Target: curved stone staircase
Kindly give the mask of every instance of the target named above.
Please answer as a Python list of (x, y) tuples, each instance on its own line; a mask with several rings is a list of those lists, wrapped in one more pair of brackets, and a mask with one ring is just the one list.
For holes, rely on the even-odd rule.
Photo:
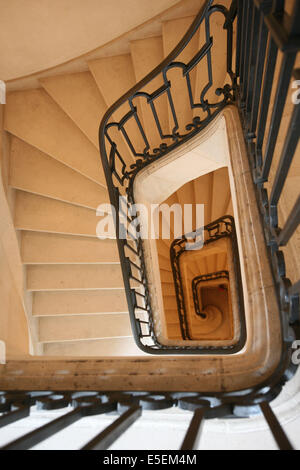
[[(5, 129), (11, 135), (9, 184), (13, 191), (13, 204), (14, 222), (19, 238), (21, 255), (26, 275), (26, 291), (24, 295), (33, 341), (35, 353), (49, 355), (118, 355), (141, 354), (132, 337), (116, 243), (113, 239), (99, 240), (96, 236), (96, 226), (99, 219), (96, 215), (98, 205), (109, 201), (99, 155), (97, 136), (100, 121), (108, 107), (159, 63), (181, 39), (194, 17), (186, 17), (167, 21), (161, 25), (161, 35), (137, 40), (130, 43), (130, 52), (123, 55), (104, 57), (86, 62), (87, 71), (45, 77), (39, 80), (39, 88), (13, 91), (8, 92), (5, 116)], [(200, 38), (197, 34), (189, 46), (191, 54), (196, 52)], [(167, 126), (168, 114), (162, 101), (161, 107)], [(178, 194), (179, 200), (184, 199), (186, 192), (184, 187)], [(209, 210), (213, 213), (216, 209), (217, 198)], [(206, 193), (210, 194), (209, 179), (207, 175)], [(183, 122), (188, 122), (189, 116), (182, 115)], [(144, 119), (146, 126), (148, 117), (145, 112)], [(151, 135), (151, 122), (147, 127)]]

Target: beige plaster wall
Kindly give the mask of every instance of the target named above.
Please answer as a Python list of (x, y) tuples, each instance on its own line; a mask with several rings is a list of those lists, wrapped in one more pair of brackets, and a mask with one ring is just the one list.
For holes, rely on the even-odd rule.
[(5, 140), (2, 129), (3, 115), (3, 110), (4, 106), (0, 104), (0, 168), (1, 172), (0, 185), (0, 306), (0, 341), (5, 343), (6, 352), (7, 358), (13, 358), (17, 356), (28, 356), (29, 352), (29, 341), (28, 326), (23, 301), (23, 274), (21, 260), (19, 255), (18, 240), (14, 228), (7, 200), (5, 188), (7, 181), (7, 168), (5, 154)]

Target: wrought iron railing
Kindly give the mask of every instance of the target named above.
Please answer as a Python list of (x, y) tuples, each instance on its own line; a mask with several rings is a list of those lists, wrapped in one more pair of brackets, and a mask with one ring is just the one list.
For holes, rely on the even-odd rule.
[[(299, 196), (282, 230), (278, 228), (278, 204), (293, 158), (299, 137), (299, 106), (295, 105), (282, 153), (269, 196), (265, 187), (269, 177), (284, 106), (294, 67), (296, 55), (299, 50), (300, 4), (296, 1), (290, 18), (284, 12), (284, 0), (266, 0), (232, 1), (230, 10), (209, 0), (202, 8), (182, 40), (161, 64), (117, 101), (106, 113), (100, 125), (99, 138), (101, 157), (111, 201), (117, 213), (116, 227), (118, 246), (133, 335), (139, 347), (146, 352), (156, 354), (197, 353), (197, 348), (164, 346), (158, 342), (155, 331), (142, 241), (127, 230), (119, 216), (120, 198), (126, 196), (127, 220), (131, 222), (137, 221), (137, 214), (129, 214), (134, 201), (133, 183), (139, 171), (195, 136), (229, 104), (236, 103), (240, 111), (253, 172), (253, 178), (257, 191), (257, 198), (262, 217), (281, 309), (284, 337), (288, 345), (292, 338), (290, 324), (299, 319), (299, 303), (300, 281), (292, 283), (287, 279), (284, 258), (281, 247), (286, 246), (300, 222)], [(227, 32), (227, 72), (231, 82), (220, 88), (215, 85), (212, 71), (214, 40), (210, 33), (210, 20), (216, 13), (224, 16), (224, 28)], [(179, 115), (175, 105), (172, 84), (168, 74), (176, 68), (182, 71), (189, 98), (187, 104), (194, 113), (192, 121), (184, 125), (184, 132), (179, 122)], [(156, 146), (147, 138), (147, 130), (143, 125), (140, 108), (141, 100), (151, 113), (160, 138)], [(182, 62), (179, 57), (202, 26), (205, 31), (205, 43), (188, 62)], [(208, 81), (200, 94), (200, 100), (195, 100), (191, 84), (191, 75), (195, 67), (202, 66), (208, 75)], [(163, 130), (156, 104), (161, 97), (165, 97), (173, 125), (170, 133)], [(278, 79), (274, 76), (277, 56), (279, 50), (284, 54)], [(235, 54), (233, 58), (233, 24), (237, 18)], [(149, 91), (149, 86), (159, 76), (162, 84)], [(273, 82), (277, 84), (274, 102), (270, 101)], [(138, 138), (134, 139), (131, 131), (133, 124)], [(211, 100), (210, 90), (215, 90), (215, 100)], [(122, 232), (126, 234), (127, 240), (117, 236)], [(268, 112), (272, 113), (271, 120), (267, 122)], [(299, 69), (294, 74), (295, 79), (299, 78)], [(139, 291), (134, 287), (134, 283), (139, 283)], [(197, 109), (200, 116), (194, 116)]]
[[(232, 354), (237, 352), (244, 346), (246, 339), (246, 331), (244, 305), (243, 292), (240, 265), (239, 256), (234, 219), (232, 216), (225, 216), (203, 227), (202, 234), (204, 248), (213, 243), (225, 238), (230, 241), (230, 251), (232, 254), (232, 261), (234, 269), (235, 284), (237, 296), (240, 330), (240, 337), (236, 344), (219, 347), (213, 346), (197, 346), (198, 353), (207, 354)], [(186, 251), (191, 240), (184, 236), (182, 238), (174, 240), (170, 247), (170, 257), (173, 275), (181, 333), (183, 339), (188, 340), (194, 339), (191, 333), (186, 307), (186, 302), (182, 278), (181, 267), (181, 260), (182, 256)], [(196, 239), (199, 236), (200, 232), (196, 230), (192, 237)]]
[[(286, 268), (284, 255), (281, 247), (286, 247), (300, 224), (300, 195), (297, 199), (282, 228), (279, 228), (278, 207), (288, 175), (289, 170), (294, 159), (300, 133), (300, 106), (296, 102), (292, 105), (293, 109), (287, 131), (280, 128), (287, 100), (289, 88), (293, 79), (300, 79), (300, 71), (294, 69), (297, 54), (300, 49), (300, 2), (294, 2), (293, 10), (290, 16), (284, 12), (285, 1), (276, 0), (272, 1), (261, 1), (237, 2), (238, 14), (236, 64), (236, 76), (240, 78), (237, 85), (237, 98), (254, 181), (265, 234), (277, 289), (286, 339), (290, 341), (290, 330), (289, 325), (299, 321), (299, 306), (300, 280), (293, 283), (286, 277)], [(274, 156), (279, 136), (284, 142), (279, 161), (275, 161)], [(279, 65), (278, 52), (282, 52), (282, 61)], [(279, 72), (277, 77), (277, 68), (280, 64)]]
[(202, 312), (202, 310), (200, 306), (199, 297), (199, 284), (201, 287), (201, 283), (211, 281), (222, 279), (229, 281), (229, 272), (225, 270), (221, 270), (223, 271), (212, 272), (214, 273), (203, 274), (195, 277), (192, 281), (192, 287), (194, 306), (195, 314), (203, 318), (206, 318), (206, 314)]
[[(95, 391), (79, 392), (53, 392), (49, 391), (21, 392), (0, 392), (0, 427), (4, 433), (7, 426), (22, 420), (24, 432), (21, 436), (9, 442), (0, 448), (2, 450), (25, 450), (33, 448), (55, 434), (64, 430), (64, 437), (68, 437), (68, 427), (85, 417), (108, 414), (115, 415), (114, 421), (104, 429), (99, 421), (99, 432), (88, 442), (82, 442), (80, 450), (106, 450), (119, 438), (140, 418), (144, 410), (160, 411), (176, 407), (186, 412), (188, 416), (192, 412), (190, 424), (182, 440), (180, 450), (197, 450), (204, 420), (218, 418), (240, 418), (263, 414), (279, 448), (283, 450), (292, 450), (292, 446), (271, 408), (269, 402), (282, 390), (280, 385), (271, 391), (267, 388), (261, 389), (255, 392), (249, 391), (239, 396), (234, 393), (210, 395), (206, 395), (199, 393), (178, 392), (174, 393), (132, 392), (99, 392)], [(26, 421), (34, 410), (42, 411), (64, 409), (65, 413), (26, 433)]]
[[(179, 352), (196, 353), (199, 348), (190, 346), (169, 346), (160, 344), (155, 333), (142, 240), (131, 232), (138, 215), (130, 212), (134, 203), (133, 182), (139, 171), (193, 137), (206, 127), (227, 104), (234, 102), (235, 76), (232, 70), (232, 43), (234, 14), (222, 5), (214, 5), (212, 0), (208, 0), (204, 5), (181, 41), (161, 64), (117, 101), (106, 113), (102, 120), (99, 131), (99, 140), (101, 156), (111, 202), (116, 210), (116, 229), (118, 246), (133, 335), (138, 346), (146, 352), (156, 354), (170, 354)], [(210, 20), (215, 14), (222, 15), (224, 19), (224, 27), (227, 32), (227, 71), (231, 82), (221, 88), (214, 85), (212, 58), (214, 40), (210, 33)], [(172, 81), (168, 77), (169, 72), (175, 69), (181, 70), (189, 98), (185, 104), (192, 112), (198, 110), (202, 117), (194, 116), (191, 122), (184, 124), (184, 132), (179, 122), (181, 110), (176, 108), (173, 94)], [(202, 26), (205, 31), (205, 43), (187, 63), (182, 62), (178, 58)], [(147, 129), (143, 127), (140, 105), (142, 99), (153, 117), (153, 125), (157, 128), (159, 139), (157, 145), (151, 145), (147, 135)], [(198, 65), (206, 69), (208, 80), (201, 92), (199, 101), (194, 99), (191, 75)], [(165, 97), (172, 124), (172, 132), (165, 132), (162, 127), (156, 104), (161, 97)], [(149, 91), (152, 83), (157, 79), (161, 79), (161, 85)], [(209, 100), (206, 96), (213, 89), (215, 99)], [(131, 231), (125, 227), (124, 220), (130, 224)], [(134, 288), (134, 283), (139, 285), (139, 289)]]

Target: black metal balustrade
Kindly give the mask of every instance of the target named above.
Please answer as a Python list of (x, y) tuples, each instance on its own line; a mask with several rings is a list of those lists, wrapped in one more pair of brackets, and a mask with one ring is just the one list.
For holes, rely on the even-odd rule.
[(81, 450), (106, 450), (131, 426), (142, 416), (144, 410), (164, 410), (176, 407), (187, 412), (192, 412), (190, 424), (185, 435), (182, 436), (181, 450), (192, 450), (198, 448), (201, 431), (205, 420), (216, 418), (242, 418), (263, 413), (279, 449), (290, 450), (292, 446), (279, 423), (273, 413), (269, 403), (281, 390), (281, 386), (277, 385), (272, 390), (268, 387), (254, 391), (248, 390), (239, 396), (235, 393), (219, 394), (214, 395), (188, 392), (165, 393), (139, 392), (99, 392), (95, 391), (79, 392), (53, 392), (49, 391), (37, 392), (0, 392), (0, 427), (5, 433), (5, 427), (29, 416), (34, 407), (38, 410), (59, 410), (67, 407), (71, 409), (62, 415), (8, 443), (0, 449), (5, 450), (23, 450), (30, 449), (64, 429), (67, 436), (69, 426), (85, 417), (98, 415), (109, 414), (116, 417), (112, 423), (102, 430), (90, 441), (81, 445)]
[[(235, 283), (237, 294), (240, 329), (240, 337), (237, 343), (229, 346), (228, 345), (220, 347), (212, 346), (196, 346), (198, 354), (232, 354), (238, 352), (245, 345), (246, 337), (246, 331), (243, 292), (240, 267), (239, 254), (234, 220), (232, 216), (225, 216), (203, 227), (201, 234), (203, 241), (203, 247), (207, 246), (223, 238), (227, 238), (230, 242), (234, 269)], [(170, 246), (170, 257), (173, 275), (177, 303), (180, 326), (182, 338), (186, 340), (193, 339), (190, 331), (186, 307), (180, 262), (183, 254), (187, 252), (187, 248), (193, 239), (196, 240), (200, 235), (200, 230), (196, 230), (194, 234), (190, 234), (179, 239), (175, 239)], [(198, 299), (197, 292), (195, 297)], [(191, 287), (195, 289), (195, 285)]]
[[(102, 120), (99, 131), (99, 142), (101, 156), (111, 202), (116, 210), (116, 229), (118, 246), (133, 335), (138, 346), (145, 352), (155, 354), (176, 354), (180, 352), (193, 354), (201, 352), (201, 348), (190, 346), (169, 346), (160, 344), (155, 333), (142, 241), (132, 230), (133, 224), (139, 224), (138, 215), (131, 210), (134, 203), (133, 185), (135, 178), (139, 171), (168, 153), (196, 135), (212, 121), (228, 103), (234, 103), (235, 85), (235, 75), (232, 69), (232, 43), (234, 14), (221, 4), (214, 5), (213, 0), (209, 0), (204, 5), (181, 41), (162, 63), (109, 108)], [(214, 39), (211, 35), (211, 20), (216, 14), (224, 18), (224, 29), (227, 35), (227, 71), (231, 82), (220, 88), (214, 82), (212, 62), (214, 47)], [(182, 110), (177, 108), (170, 73), (176, 70), (180, 71), (184, 80), (182, 86), (186, 88), (188, 99), (186, 105), (192, 112), (199, 111), (199, 116), (194, 116), (191, 122), (180, 125), (180, 114)], [(178, 58), (202, 26), (205, 31), (205, 43), (187, 63), (183, 63)], [(147, 128), (143, 128), (141, 112), (141, 100), (151, 114), (159, 136), (158, 146), (151, 145), (147, 135)], [(192, 83), (192, 75), (198, 67), (203, 67), (208, 80), (201, 92), (199, 100), (195, 98)], [(172, 132), (166, 132), (161, 125), (158, 102), (160, 98), (165, 98), (167, 107), (173, 123)], [(160, 79), (162, 85), (148, 92), (149, 88), (155, 79)], [(124, 220), (130, 224), (130, 230), (125, 227)], [(139, 285), (140, 290), (134, 289), (134, 283)], [(126, 149), (130, 154), (130, 159), (126, 153)], [(118, 237), (121, 232), (124, 238)], [(116, 120), (115, 115), (121, 116)]]
[(194, 304), (195, 313), (199, 316), (204, 318), (206, 317), (205, 313), (203, 313), (201, 307), (200, 309), (199, 294), (199, 286), (202, 282), (213, 281), (221, 279), (225, 279), (225, 280), (229, 281), (229, 272), (225, 270), (221, 271), (219, 271), (211, 273), (200, 275), (193, 278), (192, 283), (192, 288)]

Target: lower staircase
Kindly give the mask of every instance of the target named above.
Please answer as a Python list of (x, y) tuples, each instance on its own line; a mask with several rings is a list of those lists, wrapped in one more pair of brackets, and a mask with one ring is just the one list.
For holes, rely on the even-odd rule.
[[(219, 218), (226, 215), (233, 215), (231, 193), (227, 168), (225, 167), (209, 173), (187, 183), (181, 187), (163, 203), (171, 206), (178, 203), (182, 208), (182, 214), (184, 209), (184, 204), (204, 204), (204, 224), (206, 225)], [(159, 259), (160, 273), (165, 314), (167, 334), (169, 339), (181, 339), (181, 333), (177, 307), (176, 293), (174, 283), (172, 268), (170, 260), (170, 247), (174, 237), (171, 224), (170, 230), (172, 234), (171, 239), (162, 238), (162, 232), (157, 242), (157, 248)], [(226, 247), (218, 245), (218, 247), (212, 246), (208, 246), (190, 253), (196, 253), (189, 260), (185, 268), (185, 273), (191, 284), (194, 277), (223, 270), (228, 269), (227, 252)], [(193, 300), (190, 296), (190, 291), (186, 295), (186, 302), (191, 305), (190, 326), (196, 336), (200, 333), (199, 328), (201, 321), (194, 313)], [(192, 230), (196, 230), (195, 225)]]

